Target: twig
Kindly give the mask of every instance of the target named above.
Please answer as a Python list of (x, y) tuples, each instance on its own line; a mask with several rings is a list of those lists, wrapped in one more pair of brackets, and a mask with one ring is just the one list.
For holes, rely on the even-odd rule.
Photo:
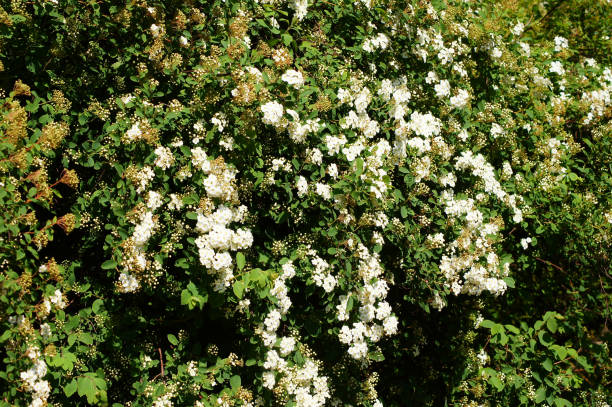
[(160, 359), (161, 367), (161, 376), (164, 377), (165, 375), (164, 371), (164, 367), (162, 353), (161, 348), (158, 348), (159, 355)]
[(547, 260), (542, 259), (536, 256), (534, 256), (535, 259), (541, 262), (554, 267), (555, 268), (565, 273), (565, 270), (559, 266)]

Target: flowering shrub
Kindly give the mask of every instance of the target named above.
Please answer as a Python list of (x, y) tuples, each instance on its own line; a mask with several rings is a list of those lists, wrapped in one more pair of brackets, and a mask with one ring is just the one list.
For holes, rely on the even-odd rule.
[(0, 20), (2, 82), (0, 136), (0, 245), (1, 405), (223, 406), (542, 405), (607, 405), (610, 385), (608, 345), (611, 229), (612, 75), (609, 47), (611, 10), (607, 1), (590, 1), (590, 14), (550, 24), (560, 6), (529, 2), (356, 0), (243, 0), (98, 2), (15, 0), (1, 3)]

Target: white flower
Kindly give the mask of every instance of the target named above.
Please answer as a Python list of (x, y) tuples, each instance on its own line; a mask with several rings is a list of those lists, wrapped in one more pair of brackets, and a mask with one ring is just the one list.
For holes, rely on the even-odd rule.
[(376, 50), (376, 49), (380, 49), (384, 50), (388, 47), (389, 41), (388, 37), (384, 33), (380, 33), (375, 36), (366, 39), (362, 45), (362, 49), (367, 52), (372, 52)]
[(496, 47), (491, 50), (490, 54), (493, 59), (497, 59), (501, 58), (502, 54), (502, 51), (498, 48)]
[(483, 349), (477, 354), (477, 358), (481, 365), (485, 365), (489, 357), (488, 356), (484, 349)]
[(425, 81), (427, 84), (431, 84), (436, 82), (439, 80), (437, 74), (433, 71), (429, 71), (425, 80)]
[(325, 199), (331, 199), (331, 187), (328, 185), (321, 183), (316, 183), (315, 188), (315, 192), (318, 196), (319, 195)]
[(179, 42), (182, 47), (186, 47), (189, 43), (188, 39), (186, 37), (182, 36), (179, 38)]
[(276, 382), (274, 375), (274, 372), (270, 371), (266, 371), (265, 373), (264, 371), (262, 378), (263, 382), (263, 386), (269, 389), (273, 389)]
[(447, 97), (450, 93), (450, 84), (448, 80), (443, 80), (434, 86), (434, 87), (436, 94), (437, 97), (442, 98)]
[(307, 15), (308, 0), (292, 0), (290, 4), (289, 5), (291, 8), (295, 10), (295, 16), (299, 22), (300, 21)]
[(299, 176), (297, 181), (296, 183), (296, 187), (298, 191), (298, 197), (302, 197), (307, 193), (308, 189), (308, 185), (307, 181), (303, 176)]
[(281, 77), (282, 80), (292, 86), (296, 89), (298, 89), (302, 87), (304, 83), (304, 78), (301, 72), (294, 70), (287, 70)]
[(552, 73), (556, 73), (559, 75), (564, 75), (565, 73), (565, 71), (561, 62), (559, 61), (553, 61), (550, 66), (549, 71)]
[(280, 325), (281, 315), (279, 311), (275, 309), (271, 310), (273, 311), (270, 311), (264, 321), (264, 325), (265, 325), (267, 331), (273, 332), (277, 330)]
[(528, 247), (532, 240), (530, 237), (525, 238), (521, 239), (520, 243), (524, 250), (525, 248), (525, 251)]
[(275, 125), (279, 123), (282, 118), (284, 109), (282, 105), (276, 101), (272, 101), (265, 104), (261, 106), (261, 110), (264, 116), (262, 121), (266, 124)]
[(153, 36), (154, 37), (158, 37), (160, 32), (160, 27), (155, 24), (152, 24), (150, 28), (151, 32)]
[(155, 149), (154, 153), (156, 156), (155, 165), (161, 169), (166, 170), (170, 168), (174, 162), (174, 157), (171, 150), (166, 147), (160, 146)]
[(50, 302), (57, 306), (57, 307), (61, 309), (65, 307), (67, 305), (66, 304), (63, 298), (62, 292), (58, 289), (56, 289), (54, 293), (51, 297), (49, 297)]
[(187, 365), (187, 372), (191, 377), (196, 376), (198, 373), (198, 367), (196, 362), (194, 361), (190, 361)]
[(522, 22), (518, 22), (512, 29), (512, 33), (516, 36), (520, 36), (522, 33), (524, 29), (524, 25)]
[(349, 355), (355, 359), (364, 359), (367, 354), (368, 349), (365, 341), (358, 341), (353, 344), (348, 350)]
[(219, 132), (223, 132), (224, 128), (226, 127), (228, 123), (227, 118), (225, 114), (221, 112), (218, 112), (214, 114), (210, 122), (214, 125), (216, 125)]
[(554, 50), (557, 52), (558, 52), (566, 48), (568, 48), (569, 44), (567, 39), (563, 37), (557, 36), (554, 39), (555, 46)]
[(138, 121), (132, 125), (132, 126), (126, 133), (126, 140), (130, 142), (138, 140), (142, 134), (142, 130), (140, 129)]
[(296, 342), (294, 338), (290, 337), (283, 337), (280, 342), (280, 353), (282, 356), (286, 356), (290, 353), (295, 349), (295, 344)]
[(462, 108), (466, 106), (469, 100), (469, 92), (463, 89), (459, 89), (456, 95), (450, 98), (450, 102), (453, 107), (458, 108)]
[(43, 323), (45, 324), (41, 324), (40, 329), (40, 333), (43, 338), (47, 338), (51, 336), (51, 329), (48, 323)]
[(335, 179), (338, 177), (338, 169), (336, 164), (334, 163), (333, 163), (329, 165), (327, 171), (330, 176)]
[(155, 191), (149, 191), (147, 198), (147, 207), (151, 209), (153, 211), (160, 207), (163, 203), (163, 199), (160, 193), (159, 193)]
[(490, 133), (493, 138), (496, 138), (506, 133), (505, 132), (503, 128), (503, 127), (496, 123), (493, 123), (491, 127)]
[(128, 273), (122, 272), (119, 277), (120, 291), (127, 293), (136, 291), (139, 287), (139, 282), (135, 277)]
[(438, 135), (441, 130), (442, 122), (430, 113), (422, 114), (416, 111), (411, 114), (411, 119), (407, 126), (417, 134), (417, 135), (421, 136), (430, 137), (433, 135)]
[(386, 334), (388, 335), (392, 335), (396, 333), (397, 333), (398, 321), (397, 317), (393, 316), (389, 316), (383, 320), (383, 327)]
[(134, 96), (130, 94), (123, 96), (121, 99), (124, 104), (128, 104), (129, 103), (136, 98), (135, 97), (135, 96)]

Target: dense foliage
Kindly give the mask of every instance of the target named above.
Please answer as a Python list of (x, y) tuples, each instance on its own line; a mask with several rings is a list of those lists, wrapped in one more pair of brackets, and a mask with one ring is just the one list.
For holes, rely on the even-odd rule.
[(610, 406), (612, 385), (609, 343), (612, 236), (612, 7), (608, 0), (533, 1), (263, 0), (108, 1), (86, 0), (0, 1), (0, 406), (401, 406)]

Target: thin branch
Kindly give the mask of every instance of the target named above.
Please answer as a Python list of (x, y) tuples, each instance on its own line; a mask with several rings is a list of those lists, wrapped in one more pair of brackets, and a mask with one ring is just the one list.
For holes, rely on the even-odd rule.
[(554, 267), (555, 268), (565, 273), (565, 270), (559, 266), (547, 260), (542, 259), (536, 256), (534, 256), (535, 259), (541, 262)]
[(161, 367), (161, 376), (164, 377), (165, 375), (164, 370), (164, 366), (162, 354), (161, 348), (158, 348), (159, 355), (160, 359)]

